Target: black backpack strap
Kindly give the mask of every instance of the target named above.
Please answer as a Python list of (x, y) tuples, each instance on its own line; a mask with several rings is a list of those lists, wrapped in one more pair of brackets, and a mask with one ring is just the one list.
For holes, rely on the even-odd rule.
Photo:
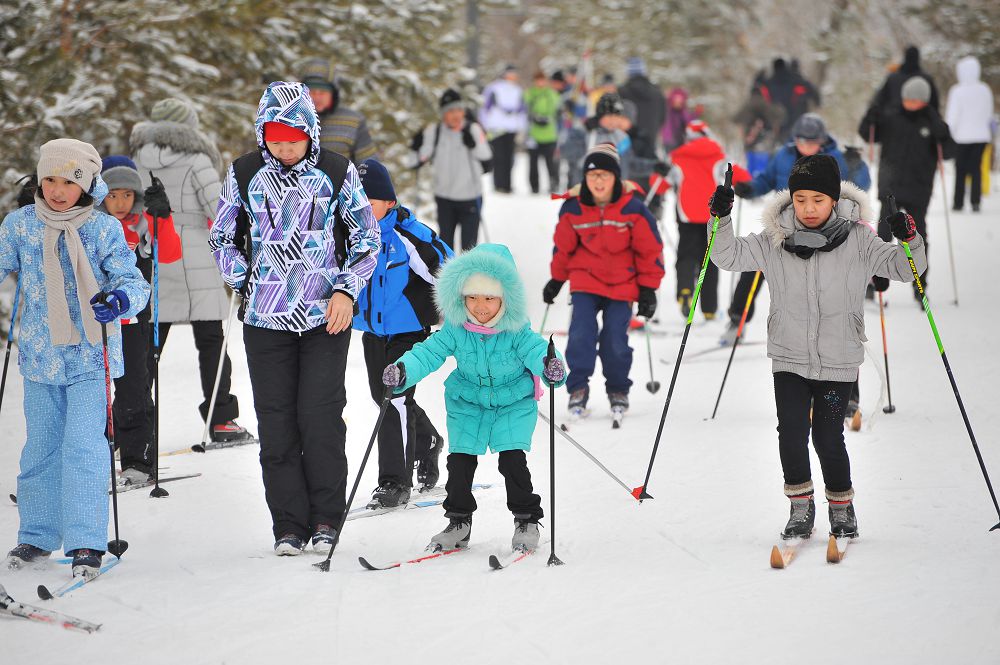
[(320, 154), (316, 167), (328, 175), (333, 185), (332, 202), (334, 209), (335, 221), (333, 230), (335, 242), (335, 259), (340, 267), (346, 266), (348, 254), (348, 233), (339, 204), (339, 197), (350, 162), (346, 157), (332, 151), (321, 149)]

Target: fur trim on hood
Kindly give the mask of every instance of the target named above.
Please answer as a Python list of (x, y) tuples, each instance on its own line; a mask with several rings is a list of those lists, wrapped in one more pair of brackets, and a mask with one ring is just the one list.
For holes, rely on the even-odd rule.
[(506, 246), (498, 244), (481, 244), (445, 263), (438, 276), (435, 291), (435, 300), (447, 324), (461, 326), (468, 320), (467, 311), (462, 293), (466, 281), (474, 275), (480, 273), (496, 280), (502, 285), (504, 309), (502, 316), (493, 328), (500, 332), (516, 332), (528, 324), (525, 286), (517, 270), (513, 257)]
[(149, 121), (137, 123), (133, 128), (129, 141), (131, 154), (136, 155), (144, 145), (151, 144), (161, 147), (169, 148), (177, 153), (202, 153), (208, 155), (218, 171), (224, 168), (220, 154), (216, 147), (203, 133), (186, 125), (169, 121)]
[[(790, 193), (787, 189), (776, 192), (769, 198), (762, 214), (762, 222), (764, 226), (764, 233), (769, 236), (774, 246), (778, 247), (795, 229), (794, 210)], [(837, 203), (835, 209), (838, 216), (855, 223), (871, 223), (873, 215), (868, 194), (849, 181), (841, 181), (841, 197)]]

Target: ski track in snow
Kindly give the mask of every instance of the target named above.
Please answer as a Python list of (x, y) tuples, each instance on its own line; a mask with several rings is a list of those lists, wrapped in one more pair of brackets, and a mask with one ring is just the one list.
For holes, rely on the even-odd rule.
[[(59, 662), (141, 654), (142, 663), (269, 663), (321, 650), (324, 662), (420, 662), (448, 652), (478, 664), (643, 662), (662, 663), (773, 662), (790, 656), (814, 662), (1000, 663), (995, 631), (1000, 622), (1000, 533), (986, 533), (997, 520), (923, 311), (914, 303), (909, 286), (894, 284), (886, 295), (894, 415), (880, 415), (873, 429), (845, 433), (852, 458), (861, 536), (840, 566), (824, 562), (827, 520), (818, 461), (812, 457), (817, 491), (817, 534), (786, 571), (770, 570), (767, 557), (787, 517), (777, 446), (770, 366), (763, 344), (738, 349), (716, 420), (708, 422), (729, 353), (710, 354), (682, 366), (648, 491), (656, 498), (640, 505), (558, 436), (557, 553), (567, 565), (546, 569), (547, 551), (497, 575), (488, 570), (487, 557), (508, 547), (513, 526), (494, 456), (483, 457), (476, 480), (500, 485), (479, 495), (470, 552), (374, 575), (359, 568), (358, 555), (381, 561), (414, 557), (446, 522), (438, 509), (407, 511), (348, 523), (328, 575), (312, 567), (320, 555), (275, 558), (256, 449), (241, 448), (169, 457), (170, 474), (201, 472), (203, 477), (167, 485), (171, 497), (154, 501), (142, 490), (119, 497), (121, 536), (131, 544), (118, 569), (50, 606), (104, 625), (96, 635), (79, 635), (0, 616), (2, 662)], [(999, 323), (992, 275), (1000, 196), (984, 199), (982, 215), (951, 213), (962, 307), (953, 307), (942, 202), (938, 190), (929, 213), (934, 314), (987, 465), (1000, 483), (1000, 414), (993, 399), (1000, 367), (986, 336)], [(572, 427), (572, 435), (632, 486), (641, 484), (671, 374), (679, 337), (653, 337), (658, 395), (649, 395), (645, 340), (634, 335), (632, 408), (621, 430), (613, 431), (599, 375), (592, 383), (591, 418)], [(510, 244), (528, 288), (533, 324), (539, 325), (558, 202), (522, 194), (488, 195), (483, 213), (492, 241)], [(189, 447), (201, 438), (196, 354), (189, 327), (177, 326), (161, 359), (162, 451)], [(348, 453), (352, 480), (378, 412), (369, 395), (358, 336), (348, 363)], [(0, 421), (0, 496), (14, 491), (24, 437), (21, 382), (12, 365)], [(36, 584), (58, 585), (69, 572), (52, 562), (45, 569), (0, 574), (0, 582), (14, 598), (32, 603)], [(240, 422), (257, 432), (239, 326), (229, 346), (234, 362), (233, 388), (243, 404)], [(674, 301), (673, 255), (668, 246), (659, 311), (660, 327), (680, 334), (684, 326)], [(548, 432), (539, 420), (529, 466), (548, 513)], [(441, 429), (445, 425), (442, 384), (453, 362), (418, 386), (417, 397)], [(876, 370), (868, 363), (861, 370), (862, 411), (873, 409), (881, 388)], [(725, 324), (720, 319), (692, 331), (688, 352), (712, 346)], [(763, 341), (769, 291), (765, 286), (746, 340)], [(866, 306), (867, 336), (881, 363), (881, 338), (877, 306)], [(4, 549), (15, 544), (18, 520), (14, 507), (0, 511)], [(547, 317), (549, 328), (566, 329), (569, 317), (567, 288)], [(377, 476), (373, 455), (354, 505), (366, 502)], [(756, 229), (761, 203), (743, 204), (743, 234)], [(526, 165), (519, 160), (514, 182), (519, 192), (526, 191)], [(565, 391), (558, 391), (556, 421), (566, 420)], [(670, 199), (665, 220), (674, 224)]]

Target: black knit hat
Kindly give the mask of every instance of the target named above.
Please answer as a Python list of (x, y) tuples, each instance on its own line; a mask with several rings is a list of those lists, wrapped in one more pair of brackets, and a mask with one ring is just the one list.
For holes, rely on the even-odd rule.
[(788, 180), (789, 193), (793, 195), (797, 190), (813, 190), (827, 195), (835, 200), (839, 200), (841, 191), (840, 185), (841, 177), (839, 166), (835, 158), (827, 154), (819, 154), (799, 158), (792, 167)]
[(451, 88), (447, 88), (443, 93), (439, 101), (439, 109), (442, 113), (453, 108), (461, 108), (463, 105), (461, 96), (459, 92)]
[(621, 178), (621, 167), (619, 154), (615, 146), (610, 143), (602, 143), (594, 146), (585, 156), (583, 169), (584, 173), (594, 170), (603, 170), (608, 171), (614, 174), (616, 178)]

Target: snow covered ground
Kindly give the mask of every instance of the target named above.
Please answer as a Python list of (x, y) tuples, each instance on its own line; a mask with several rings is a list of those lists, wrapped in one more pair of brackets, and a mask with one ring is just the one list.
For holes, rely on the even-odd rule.
[[(558, 440), (557, 552), (566, 565), (548, 569), (549, 520), (542, 531), (544, 552), (499, 573), (487, 568), (487, 555), (507, 548), (513, 527), (501, 485), (480, 493), (470, 551), (403, 569), (368, 573), (357, 564), (359, 554), (378, 561), (415, 556), (446, 521), (437, 507), (349, 522), (328, 575), (310, 566), (320, 557), (275, 558), (256, 451), (240, 449), (163, 457), (164, 476), (199, 471), (203, 477), (166, 485), (171, 497), (155, 501), (143, 490), (120, 496), (122, 536), (131, 544), (121, 566), (96, 583), (50, 605), (105, 626), (94, 636), (0, 617), (0, 663), (96, 662), (114, 657), (145, 663), (391, 662), (681, 663), (764, 662), (999, 663), (1000, 648), (994, 633), (1000, 622), (1000, 532), (986, 532), (997, 520), (923, 311), (914, 302), (908, 287), (893, 285), (886, 298), (894, 415), (875, 414), (882, 384), (871, 360), (862, 367), (862, 408), (872, 427), (848, 434), (861, 534), (840, 566), (825, 563), (826, 507), (818, 492), (817, 535), (785, 572), (768, 568), (768, 553), (788, 515), (777, 451), (771, 378), (763, 344), (739, 349), (716, 420), (709, 421), (729, 351), (693, 356), (714, 345), (725, 323), (695, 321), (650, 483), (653, 500), (640, 504), (564, 441)], [(999, 365), (991, 334), (998, 324), (994, 269), (1000, 199), (994, 194), (980, 214), (951, 214), (962, 306), (953, 306), (942, 202), (936, 197), (931, 206), (931, 293), (936, 320), (987, 464), (1000, 484), (1000, 413), (995, 405)], [(635, 334), (632, 409), (621, 431), (612, 431), (599, 377), (594, 383), (594, 416), (571, 433), (632, 487), (642, 482), (671, 372), (684, 324), (673, 302), (672, 250), (667, 250), (668, 276), (660, 293), (660, 322), (668, 334), (651, 340), (660, 393), (649, 394), (645, 339)], [(538, 195), (489, 196), (484, 213), (492, 241), (510, 244), (534, 300), (532, 318), (539, 323), (557, 204)], [(196, 356), (188, 327), (173, 330), (161, 366), (163, 451), (185, 449), (201, 437)], [(24, 432), (19, 374), (11, 374), (0, 418), (1, 541), (5, 550), (15, 542), (18, 518), (5, 496), (14, 490)], [(378, 413), (368, 394), (359, 339), (349, 362), (348, 449), (352, 481)], [(35, 585), (60, 583), (69, 572), (54, 562), (45, 570), (2, 575), (0, 581), (13, 597), (35, 603)], [(240, 334), (232, 339), (235, 390), (244, 406), (241, 421), (255, 432), (252, 398)], [(548, 432), (540, 420), (529, 462), (548, 513)], [(437, 423), (444, 424), (442, 386), (447, 368), (420, 385), (417, 395)], [(869, 306), (866, 321), (871, 350), (882, 362), (878, 310)], [(569, 318), (565, 291), (548, 317), (548, 328), (564, 329)], [(481, 462), (477, 481), (500, 483), (494, 457)], [(375, 485), (376, 469), (368, 468), (355, 503), (363, 503)], [(759, 314), (747, 331), (747, 341), (764, 340), (764, 316)], [(743, 205), (743, 232), (750, 231), (761, 205)], [(565, 391), (557, 394), (557, 420), (565, 419)], [(524, 193), (526, 179), (520, 167), (516, 187)]]

